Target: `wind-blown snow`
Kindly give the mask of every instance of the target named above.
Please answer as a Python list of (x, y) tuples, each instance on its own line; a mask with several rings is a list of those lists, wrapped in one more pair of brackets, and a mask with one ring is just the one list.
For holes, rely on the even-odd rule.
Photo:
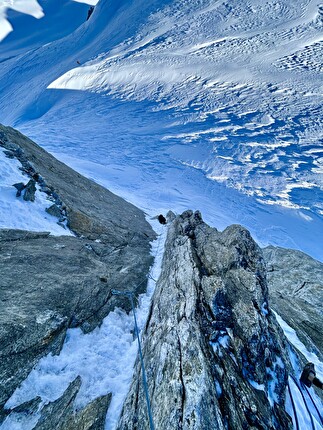
[(17, 127), (63, 161), (132, 201), (151, 214), (170, 209), (176, 212), (189, 208), (199, 209), (208, 223), (222, 229), (231, 223), (243, 223), (263, 246), (269, 243), (303, 250), (318, 259), (323, 259), (320, 236), (323, 229), (322, 134), (322, 84), (321, 75), (323, 8), (314, 0), (251, 1), (247, 3), (204, 0), (123, 1), (101, 0), (96, 6), (91, 18), (65, 38), (28, 52), (26, 47), (24, 55), (7, 59), (0, 64), (1, 111), (0, 120)]
[[(177, 159), (201, 170), (211, 179), (219, 180), (265, 203), (306, 210), (321, 210), (320, 197), (315, 203), (315, 207), (310, 207), (291, 191), (295, 188), (299, 191), (311, 187), (321, 196), (322, 178), (317, 176), (314, 163), (318, 157), (304, 154), (310, 142), (308, 138), (309, 134), (314, 137), (314, 142), (321, 142), (322, 128), (317, 129), (317, 119), (314, 113), (322, 103), (321, 82), (315, 66), (315, 54), (319, 59), (323, 44), (321, 12), (315, 1), (299, 2), (299, 7), (292, 6), (291, 2), (276, 2), (272, 4), (253, 1), (253, 5), (234, 2), (234, 7), (222, 2), (185, 2), (178, 0), (149, 16), (149, 20), (139, 28), (136, 35), (87, 64), (72, 69), (51, 83), (48, 88), (83, 90), (107, 93), (126, 100), (150, 100), (160, 102), (158, 109), (168, 109), (175, 106), (182, 127), (190, 130), (179, 133), (170, 133), (166, 138), (187, 143), (197, 142), (202, 148), (219, 137), (225, 138), (222, 144), (209, 145), (212, 152), (202, 163), (191, 159), (191, 154), (177, 154)], [(308, 71), (310, 82), (305, 81), (306, 75), (291, 73), (296, 69), (286, 60), (288, 67), (282, 66), (282, 59), (294, 52), (301, 58), (296, 62), (302, 72)], [(305, 166), (295, 163), (290, 165), (288, 160), (298, 158)], [(303, 118), (305, 109), (314, 114)], [(220, 121), (229, 120), (229, 124), (223, 128)], [(233, 155), (228, 163), (224, 156)]]
[(21, 165), (17, 160), (7, 158), (0, 148), (0, 228), (8, 228), (35, 231), (47, 231), (54, 235), (73, 235), (70, 231), (57, 224), (58, 219), (46, 213), (45, 209), (50, 207), (53, 203), (46, 199), (46, 194), (37, 189), (34, 202), (24, 201), (22, 196), (17, 199), (16, 194), (17, 190), (13, 186), (13, 184), (21, 182), (25, 184), (29, 181), (29, 177), (23, 174), (19, 169)]
[[(69, 329), (66, 338), (63, 348), (59, 356), (49, 355), (41, 359), (36, 367), (8, 401), (4, 407), (10, 408), (14, 407), (37, 396), (41, 397), (43, 405), (49, 401), (53, 401), (60, 397), (72, 381), (80, 374), (82, 380), (82, 385), (76, 400), (76, 407), (83, 407), (92, 400), (102, 395), (112, 393), (112, 400), (107, 414), (106, 425), (106, 430), (112, 430), (116, 427), (123, 403), (129, 389), (132, 377), (134, 364), (137, 354), (137, 341), (133, 337), (134, 320), (131, 312), (128, 316), (123, 310), (117, 309), (105, 318), (101, 326), (96, 328), (93, 332), (84, 335), (80, 329)], [(147, 293), (140, 297), (139, 306), (136, 311), (139, 330), (144, 327), (148, 313), (151, 299), (155, 285), (154, 279), (158, 279), (160, 273), (166, 230), (155, 221), (151, 221), (153, 226), (160, 234), (158, 238), (152, 245), (152, 253), (155, 257), (154, 265), (151, 269), (148, 284)], [(27, 418), (18, 414), (11, 414), (0, 427), (3, 430), (32, 430), (39, 415)]]
[(42, 18), (44, 15), (42, 8), (39, 4), (37, 0), (0, 0), (0, 43), (13, 29), (7, 18), (6, 12), (8, 8), (12, 9), (19, 12), (30, 15), (38, 19)]

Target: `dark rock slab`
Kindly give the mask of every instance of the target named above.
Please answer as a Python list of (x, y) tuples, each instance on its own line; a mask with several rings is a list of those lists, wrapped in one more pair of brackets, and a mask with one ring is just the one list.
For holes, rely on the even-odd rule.
[(104, 430), (105, 420), (106, 415), (111, 399), (111, 394), (99, 397), (82, 409), (77, 411), (74, 408), (74, 401), (81, 386), (81, 378), (79, 377), (74, 381), (72, 382), (61, 397), (55, 401), (47, 405), (42, 409), (41, 416), (34, 430)]
[[(247, 230), (238, 225), (229, 227), (222, 233), (204, 224), (199, 213), (188, 211), (178, 217), (168, 216), (169, 228), (161, 274), (154, 293), (149, 318), (143, 334), (143, 353), (155, 426), (157, 430), (264, 429), (281, 430), (292, 429), (292, 423), (284, 408), (286, 384), (290, 365), (284, 336), (268, 306), (268, 295), (262, 251), (253, 240)], [(138, 360), (130, 391), (124, 405), (118, 430), (150, 429), (142, 383), (141, 367)]]
[(40, 357), (48, 352), (59, 353), (67, 328), (87, 322), (108, 300), (110, 293), (109, 285), (100, 282), (99, 275), (107, 274), (107, 267), (85, 247), (86, 242), (73, 237), (53, 237), (46, 233), (42, 234), (9, 230), (0, 232), (0, 345), (0, 403), (5, 402), (19, 383), (24, 379)]

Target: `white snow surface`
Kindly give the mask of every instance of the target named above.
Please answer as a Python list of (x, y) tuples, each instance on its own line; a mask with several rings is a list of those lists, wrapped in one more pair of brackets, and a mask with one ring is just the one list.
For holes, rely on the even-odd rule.
[(85, 21), (90, 4), (96, 4), (95, 0), (84, 1), (82, 5), (73, 0), (61, 0), (57, 1), (49, 0), (0, 0), (0, 61), (15, 57), (26, 52), (40, 47), (46, 44), (61, 38), (69, 34)]
[[(10, 44), (9, 36), (0, 45), (0, 121), (16, 127), (69, 165), (125, 197), (152, 215), (170, 209), (178, 213), (188, 208), (199, 209), (208, 223), (220, 229), (234, 222), (245, 225), (261, 245), (273, 244), (302, 250), (323, 261), (321, 242), (323, 228), (322, 105), (322, 6), (315, 0), (252, 0), (248, 1), (178, 0), (101, 0), (96, 6), (90, 20), (84, 21), (88, 6), (66, 0), (64, 7), (72, 4), (86, 7), (75, 15), (78, 28), (73, 32), (70, 16), (57, 8), (60, 20), (54, 20), (51, 37), (35, 32), (30, 42), (25, 31), (19, 40), (19, 28), (13, 32), (15, 44)], [(55, 3), (51, 0), (46, 3), (49, 11), (43, 19), (49, 18)], [(64, 34), (57, 28), (58, 22), (65, 26)]]
[(0, 41), (4, 39), (13, 29), (7, 18), (6, 12), (8, 8), (12, 9), (19, 12), (30, 15), (38, 19), (42, 18), (44, 15), (43, 11), (37, 0), (0, 0)]
[[(0, 0), (0, 122), (17, 128), (68, 165), (140, 207), (151, 216), (171, 210), (178, 213), (188, 208), (201, 211), (206, 222), (220, 229), (232, 223), (245, 225), (261, 245), (271, 244), (299, 249), (323, 261), (322, 238), (323, 224), (322, 87), (323, 7), (317, 0), (251, 0), (247, 2), (214, 0), (99, 0), (90, 19), (86, 21), (88, 5), (70, 0)], [(130, 383), (137, 348), (130, 332), (133, 327), (132, 316), (117, 310), (108, 316), (101, 327), (86, 335), (76, 329), (70, 330), (59, 357), (46, 356), (8, 402), (11, 407), (40, 394), (44, 402), (58, 398), (79, 373), (84, 384), (77, 400), (79, 407), (101, 394), (113, 392), (113, 399), (108, 413), (106, 429), (114, 429)], [(0, 184), (1, 226), (34, 229), (49, 230), (49, 221), (37, 195), (37, 204), (24, 204), (23, 209), (8, 178)], [(38, 417), (12, 415), (1, 425), (1, 430), (27, 430), (33, 428)], [(137, 313), (143, 327), (153, 286), (150, 282), (149, 291)], [(5, 179), (15, 164), (0, 156), (0, 176)], [(13, 175), (13, 183), (20, 180)]]
[[(0, 42), (6, 38), (10, 32), (14, 30), (13, 26), (8, 19), (7, 10), (10, 9), (20, 13), (29, 15), (37, 19), (42, 19), (45, 15), (44, 11), (42, 7), (42, 3), (46, 4), (46, 0), (0, 0)], [(96, 5), (99, 0), (69, 0), (92, 5)], [(62, 7), (62, 3), (60, 6)]]
[(314, 364), (317, 376), (320, 380), (323, 380), (323, 364), (313, 352), (308, 351), (305, 345), (301, 341), (298, 337), (296, 331), (285, 322), (277, 313), (273, 311), (279, 324), (284, 332), (285, 335), (289, 341), (297, 350), (301, 352), (306, 359)]
[[(82, 385), (75, 403), (75, 408), (81, 408), (99, 396), (112, 393), (112, 399), (106, 419), (106, 430), (115, 430), (124, 400), (128, 392), (132, 377), (134, 364), (137, 353), (137, 340), (133, 339), (134, 321), (132, 312), (128, 315), (123, 310), (117, 309), (105, 318), (101, 326), (87, 334), (82, 333), (81, 329), (69, 329), (66, 338), (63, 348), (59, 356), (49, 355), (41, 359), (36, 367), (8, 401), (4, 407), (12, 408), (37, 396), (41, 397), (43, 405), (60, 397), (72, 381), (80, 374), (82, 380)], [(138, 325), (140, 332), (144, 326), (149, 311), (150, 301), (155, 285), (154, 279), (158, 279), (160, 272), (166, 234), (166, 229), (155, 221), (151, 221), (154, 229), (160, 233), (158, 237), (152, 244), (152, 253), (155, 257), (154, 264), (151, 269), (148, 284), (147, 293), (140, 296), (139, 305), (136, 311)], [(0, 427), (3, 430), (32, 430), (41, 415), (33, 415), (29, 417), (19, 414), (11, 414)]]
[(84, 3), (86, 4), (95, 6), (98, 2), (98, 0), (72, 0), (80, 3)]
[(17, 191), (13, 184), (21, 182), (25, 184), (31, 179), (19, 170), (20, 164), (17, 160), (7, 158), (0, 147), (0, 228), (7, 228), (36, 231), (47, 231), (54, 235), (73, 235), (70, 231), (57, 224), (58, 219), (48, 214), (45, 209), (50, 207), (54, 203), (46, 199), (46, 194), (37, 189), (34, 202), (24, 201), (22, 196), (18, 198), (15, 196)]

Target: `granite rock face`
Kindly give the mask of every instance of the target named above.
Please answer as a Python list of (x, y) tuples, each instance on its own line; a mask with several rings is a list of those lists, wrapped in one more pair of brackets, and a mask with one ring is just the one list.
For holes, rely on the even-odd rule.
[[(284, 409), (285, 391), (290, 364), (284, 337), (268, 305), (268, 292), (265, 275), (265, 266), (261, 250), (253, 240), (248, 231), (240, 226), (231, 226), (221, 233), (205, 224), (198, 213), (188, 211), (170, 222), (161, 275), (153, 297), (150, 315), (143, 336), (143, 354), (147, 375), (153, 417), (156, 429), (161, 430), (197, 429), (202, 430), (219, 429), (292, 429), (292, 423)], [(140, 363), (137, 362), (133, 382), (124, 406), (118, 430), (142, 430), (149, 429), (144, 393), (142, 388)]]
[(153, 259), (150, 253), (150, 242), (156, 235), (145, 219), (144, 213), (134, 206), (77, 173), (56, 159), (13, 128), (0, 126), (0, 144), (9, 158), (17, 158), (21, 163), (21, 169), (30, 177), (31, 193), (36, 183), (48, 197), (49, 212), (59, 223), (66, 222), (76, 236), (51, 236), (45, 232), (33, 232), (14, 230), (0, 230), (0, 421), (11, 411), (4, 411), (3, 406), (40, 358), (50, 352), (58, 354), (64, 341), (66, 330), (71, 327), (81, 327), (86, 333), (98, 326), (109, 312), (117, 307), (130, 311), (129, 299), (111, 295), (111, 289), (131, 289), (137, 295), (145, 291), (147, 283), (147, 275)]
[(323, 311), (322, 307), (323, 299), (323, 264), (300, 251), (270, 246), (263, 249), (264, 257), (267, 264), (267, 276), (271, 302), (271, 306), (290, 326), (296, 330), (297, 334), (309, 351), (313, 351), (323, 362), (323, 341), (322, 337), (323, 329)]

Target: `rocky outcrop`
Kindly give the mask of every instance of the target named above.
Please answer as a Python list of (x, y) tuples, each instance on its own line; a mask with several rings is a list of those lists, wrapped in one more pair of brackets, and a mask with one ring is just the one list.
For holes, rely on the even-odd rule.
[[(42, 356), (50, 352), (59, 353), (67, 328), (80, 326), (85, 331), (89, 331), (101, 323), (104, 317), (117, 306), (130, 311), (129, 301), (121, 296), (112, 296), (111, 289), (132, 289), (137, 295), (145, 291), (147, 283), (147, 274), (152, 263), (150, 252), (150, 241), (156, 237), (143, 213), (137, 208), (100, 186), (80, 175), (59, 161), (14, 129), (0, 126), (0, 146), (6, 148), (7, 156), (17, 158), (21, 163), (21, 169), (29, 175), (31, 192), (36, 182), (49, 199), (48, 212), (60, 222), (66, 221), (76, 236), (51, 236), (45, 232), (39, 233), (15, 230), (0, 230), (0, 400), (0, 420), (11, 411), (3, 411), (3, 406), (19, 384), (24, 380), (32, 368)], [(20, 190), (26, 193), (28, 186)]]
[(316, 353), (322, 362), (323, 360), (323, 341), (322, 337), (323, 329), (323, 311), (322, 307), (323, 299), (323, 264), (300, 251), (270, 246), (263, 249), (264, 257), (267, 264), (267, 276), (271, 302), (271, 306), (291, 327), (295, 329), (302, 342), (306, 345), (308, 350)]
[(31, 202), (35, 201), (36, 186), (36, 182), (34, 179), (30, 179), (25, 187), (23, 198), (26, 201), (31, 201)]
[[(252, 239), (248, 231), (240, 226), (231, 226), (222, 233), (204, 224), (199, 213), (188, 212), (172, 220), (169, 228), (161, 274), (152, 301), (151, 311), (143, 335), (143, 356), (146, 369), (153, 417), (156, 429), (161, 430), (197, 429), (201, 430), (220, 429), (292, 429), (291, 420), (284, 410), (285, 392), (288, 371), (290, 365), (283, 335), (268, 305), (268, 292), (265, 275), (265, 266), (261, 250)], [(118, 428), (120, 430), (149, 429), (144, 393), (142, 388), (140, 363), (137, 362), (134, 377), (129, 394), (124, 405)]]
[(106, 415), (111, 399), (111, 395), (102, 396), (96, 399), (87, 406), (79, 411), (74, 411), (73, 404), (81, 385), (81, 378), (78, 377), (75, 381), (71, 383), (61, 398), (52, 403), (50, 403), (42, 409), (41, 416), (33, 430), (100, 430), (104, 429)]
[[(36, 182), (34, 179), (30, 179), (27, 184), (21, 183), (23, 182), (13, 184), (13, 185), (17, 190), (16, 197), (20, 197), (23, 192), (23, 199), (26, 201), (30, 201), (34, 202), (35, 200), (36, 186)], [(8, 158), (13, 158), (11, 157), (10, 157)]]
[(41, 188), (67, 215), (68, 227), (77, 234), (93, 239), (102, 239), (114, 245), (129, 242), (145, 243), (145, 239), (154, 237), (152, 230), (139, 209), (92, 181), (87, 179), (56, 159), (32, 141), (11, 127), (0, 126), (0, 145), (8, 152), (22, 163), (22, 169), (39, 184)]
[[(60, 352), (67, 328), (81, 326), (85, 332), (97, 326), (106, 315), (117, 305), (125, 307), (129, 304), (120, 297), (118, 303), (111, 293), (111, 289), (120, 287), (127, 278), (124, 274), (120, 273), (121, 264), (131, 264), (121, 250), (112, 251), (106, 255), (107, 247), (102, 243), (91, 244), (88, 240), (65, 236), (57, 237), (44, 233), (36, 233), (13, 230), (0, 230), (0, 282), (1, 286), (0, 317), (0, 362), (0, 403), (4, 404), (21, 381), (25, 379), (31, 369), (43, 354)], [(118, 254), (118, 266), (115, 259)], [(138, 282), (141, 278), (137, 272)]]

